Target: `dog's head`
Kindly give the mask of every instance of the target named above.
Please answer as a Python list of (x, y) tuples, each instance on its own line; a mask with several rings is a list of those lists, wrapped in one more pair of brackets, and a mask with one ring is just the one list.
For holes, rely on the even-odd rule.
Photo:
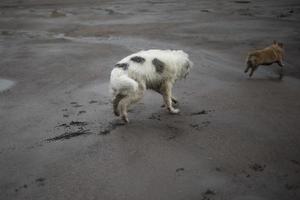
[(279, 52), (283, 58), (285, 55), (284, 47), (283, 43), (279, 42), (278, 42), (274, 40), (272, 46), (276, 51), (277, 49), (277, 52)]
[(283, 43), (279, 42), (278, 42), (275, 40), (274, 39), (272, 46), (275, 48), (279, 48), (283, 50)]

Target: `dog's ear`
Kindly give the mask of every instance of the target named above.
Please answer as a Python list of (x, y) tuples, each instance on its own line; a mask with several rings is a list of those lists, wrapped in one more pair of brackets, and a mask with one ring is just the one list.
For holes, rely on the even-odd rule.
[(277, 42), (276, 40), (275, 40), (273, 40), (273, 44), (275, 44), (276, 46)]
[(279, 42), (281, 43), (277, 43), (278, 46), (282, 48), (283, 48), (283, 43)]

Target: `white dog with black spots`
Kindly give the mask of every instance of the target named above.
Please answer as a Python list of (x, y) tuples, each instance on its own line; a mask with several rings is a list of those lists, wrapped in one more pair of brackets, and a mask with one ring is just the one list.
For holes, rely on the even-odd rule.
[(165, 105), (169, 112), (174, 114), (179, 113), (179, 109), (173, 107), (172, 103), (177, 103), (177, 100), (172, 95), (172, 89), (173, 85), (177, 80), (185, 78), (188, 74), (193, 64), (189, 59), (188, 54), (181, 50), (147, 50), (145, 51), (141, 51), (130, 55), (124, 58), (117, 63), (111, 73), (110, 80), (110, 87), (113, 98), (113, 108), (116, 116), (120, 116), (127, 124), (129, 121), (127, 111), (128, 107), (134, 103), (138, 102), (143, 96), (146, 90), (147, 89), (151, 89), (161, 94), (163, 98)]

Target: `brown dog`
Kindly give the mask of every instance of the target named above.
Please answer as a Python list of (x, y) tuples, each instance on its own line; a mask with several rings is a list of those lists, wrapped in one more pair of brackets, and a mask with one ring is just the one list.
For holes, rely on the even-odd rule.
[(250, 68), (251, 70), (249, 77), (251, 77), (256, 69), (257, 69), (259, 65), (270, 65), (274, 63), (276, 63), (281, 67), (280, 78), (279, 76), (280, 80), (283, 76), (283, 66), (284, 66), (282, 62), (284, 57), (284, 53), (283, 44), (275, 41), (274, 40), (272, 45), (263, 49), (254, 51), (249, 53), (246, 60), (247, 67), (244, 72), (247, 73)]

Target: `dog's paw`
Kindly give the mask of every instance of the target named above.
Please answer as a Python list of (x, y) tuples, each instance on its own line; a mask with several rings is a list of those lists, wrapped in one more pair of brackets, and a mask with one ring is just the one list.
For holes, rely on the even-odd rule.
[(126, 123), (129, 123), (129, 120), (127, 116), (122, 116), (122, 120)]
[(173, 109), (175, 108), (171, 109), (170, 108), (170, 113), (175, 114), (177, 114), (181, 111), (178, 109)]

